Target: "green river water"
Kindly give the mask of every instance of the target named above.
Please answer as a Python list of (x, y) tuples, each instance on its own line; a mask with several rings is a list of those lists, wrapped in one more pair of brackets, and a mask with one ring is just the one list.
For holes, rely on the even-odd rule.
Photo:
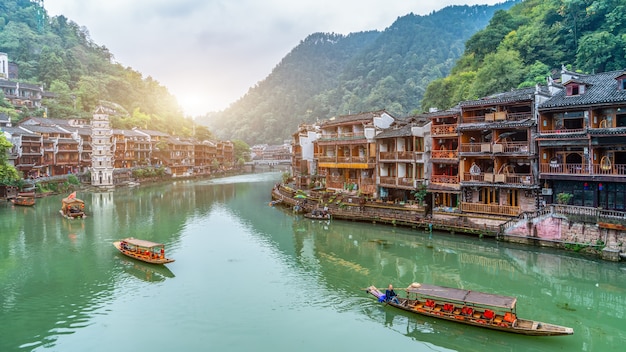
[[(269, 173), (210, 180), (187, 181), (100, 193), (80, 193), (89, 216), (83, 220), (66, 220), (59, 213), (62, 195), (38, 199), (35, 208), (24, 208), (0, 203), (0, 351), (303, 351), (622, 351), (626, 349), (626, 263), (612, 263), (565, 252), (500, 243), (487, 239), (364, 223), (341, 221), (324, 222), (308, 220), (285, 209), (269, 206), (271, 186), (281, 178), (279, 173)], [(381, 305), (363, 291), (368, 285), (405, 287), (414, 281), (470, 289), (518, 297), (518, 316), (573, 327), (575, 335), (558, 337), (529, 337), (493, 331), (414, 315)], [(165, 266), (155, 266), (128, 259), (117, 252), (111, 242), (129, 236), (166, 243), (167, 256), (177, 260)]]

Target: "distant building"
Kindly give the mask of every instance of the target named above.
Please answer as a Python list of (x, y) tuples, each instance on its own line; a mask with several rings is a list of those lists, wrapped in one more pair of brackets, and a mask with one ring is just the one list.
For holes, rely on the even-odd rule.
[(93, 186), (113, 186), (114, 183), (113, 178), (114, 164), (113, 160), (114, 154), (114, 146), (112, 138), (112, 130), (110, 127), (109, 112), (104, 106), (98, 106), (94, 114), (92, 122), (92, 132), (91, 136), (93, 153), (92, 157), (91, 178)]

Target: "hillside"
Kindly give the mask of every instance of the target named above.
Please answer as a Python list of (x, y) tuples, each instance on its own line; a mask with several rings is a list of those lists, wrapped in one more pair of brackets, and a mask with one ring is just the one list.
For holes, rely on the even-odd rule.
[(488, 26), (471, 37), (466, 44), (466, 50), (448, 77), (433, 81), (428, 87), (422, 103), (423, 108), (435, 107), (443, 109), (456, 105), (459, 101), (476, 99), (493, 93), (545, 83), (548, 76), (557, 77), (563, 64), (571, 69), (587, 73), (597, 73), (614, 70), (620, 70), (626, 68), (626, 3), (622, 0), (579, 0), (573, 1), (551, 0), (527, 0), (516, 5), (506, 12), (497, 13)]
[[(140, 73), (115, 62), (113, 54), (105, 46), (97, 44), (90, 38), (88, 29), (63, 16), (49, 17), (41, 0), (1, 0), (0, 5), (0, 51), (7, 54), (11, 63), (17, 64), (19, 71), (18, 81), (43, 85), (45, 90), (55, 94), (55, 99), (44, 99), (42, 104), (46, 106), (48, 117), (59, 118), (82, 117), (90, 119), (96, 105), (106, 101), (119, 108), (120, 115), (113, 118), (115, 128), (145, 127), (179, 135), (190, 135), (193, 128), (191, 119), (186, 119), (176, 99), (167, 89), (151, 77), (145, 77)], [(45, 110), (23, 107), (17, 112), (13, 107), (0, 104), (0, 112), (10, 115), (14, 122), (29, 116), (43, 117)], [(205, 136), (211, 136), (206, 128), (201, 128)]]
[(383, 31), (370, 31), (342, 35), (330, 33), (318, 33), (310, 35), (291, 51), (272, 71), (266, 79), (249, 89), (248, 93), (225, 110), (199, 119), (199, 123), (206, 123), (216, 135), (222, 138), (242, 139), (250, 143), (279, 143), (290, 136), (300, 123), (320, 120), (343, 114), (384, 109), (400, 117), (420, 109), (420, 102), (428, 85), (432, 80), (446, 76), (464, 51), (465, 40), (488, 24), (496, 11), (511, 8), (517, 1), (509, 1), (495, 6), (451, 6), (425, 16), (411, 14), (400, 17), (389, 27)]

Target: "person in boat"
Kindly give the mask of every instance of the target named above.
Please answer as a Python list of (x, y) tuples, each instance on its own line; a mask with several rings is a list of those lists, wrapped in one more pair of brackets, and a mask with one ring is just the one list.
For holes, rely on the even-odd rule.
[(394, 290), (392, 284), (389, 284), (389, 285), (386, 291), (385, 292), (385, 299), (387, 302), (392, 301), (397, 304), (399, 304), (399, 302), (397, 296), (397, 295)]

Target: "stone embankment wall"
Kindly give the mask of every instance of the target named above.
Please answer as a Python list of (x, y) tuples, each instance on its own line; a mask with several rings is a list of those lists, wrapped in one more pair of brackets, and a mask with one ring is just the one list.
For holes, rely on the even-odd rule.
[(328, 193), (302, 192), (277, 184), (272, 191), (272, 198), (290, 207), (299, 206), (307, 213), (316, 208), (327, 207), (333, 218), (357, 221), (363, 221), (409, 227), (490, 236), (496, 236), (501, 240), (531, 245), (547, 246), (591, 253), (608, 260), (619, 261), (621, 257), (625, 257), (626, 227), (626, 213), (579, 207), (551, 205), (533, 214), (523, 214), (522, 218), (510, 220), (478, 214), (474, 215), (438, 212), (427, 214), (426, 209), (418, 205), (393, 204), (377, 201), (369, 201), (353, 195)]
[(566, 214), (552, 210), (548, 212), (511, 222), (504, 229), (500, 237), (504, 240), (519, 243), (570, 249), (576, 251), (594, 252), (608, 260), (619, 260), (620, 254), (625, 251), (626, 231), (617, 228), (606, 228), (610, 225), (602, 225), (602, 221), (594, 217)]

